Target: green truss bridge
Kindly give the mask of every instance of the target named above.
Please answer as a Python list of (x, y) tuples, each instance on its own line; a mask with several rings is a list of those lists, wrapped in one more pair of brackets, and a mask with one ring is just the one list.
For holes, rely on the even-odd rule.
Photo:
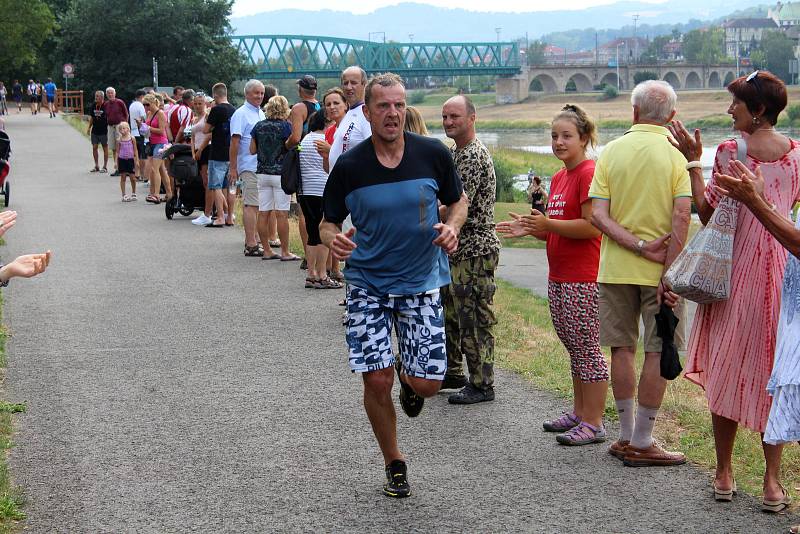
[(359, 65), (370, 74), (389, 71), (409, 77), (418, 76), (484, 75), (501, 76), (513, 76), (521, 72), (518, 44), (513, 42), (439, 43), (411, 43), (377, 42), (316, 36), (284, 35), (245, 35), (232, 37), (233, 42), (257, 69), (257, 77), (265, 79), (286, 79), (308, 74), (321, 78), (338, 78), (343, 69), (352, 65)]

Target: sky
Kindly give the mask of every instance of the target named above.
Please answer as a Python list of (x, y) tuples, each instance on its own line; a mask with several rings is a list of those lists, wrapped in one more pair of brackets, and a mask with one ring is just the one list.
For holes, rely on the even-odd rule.
[[(494, 11), (521, 12), (563, 10), (578, 10), (593, 6), (615, 4), (616, 0), (573, 0), (563, 3), (558, 3), (551, 0), (492, 0), (489, 9), (485, 0), (409, 0), (441, 7), (460, 8), (475, 11)], [(398, 4), (402, 0), (372, 0), (368, 2), (352, 2), (352, 6), (348, 6), (343, 2), (332, 2), (328, 0), (303, 0), (301, 9), (312, 10), (331, 9), (341, 11), (350, 11), (356, 14), (365, 14), (386, 6)], [(274, 9), (284, 9), (294, 7), (299, 7), (298, 4), (273, 3), (260, 0), (235, 0), (233, 10), (233, 17), (250, 15), (271, 10), (269, 5), (275, 5)], [(664, 3), (669, 0), (641, 0), (648, 3), (659, 4)]]

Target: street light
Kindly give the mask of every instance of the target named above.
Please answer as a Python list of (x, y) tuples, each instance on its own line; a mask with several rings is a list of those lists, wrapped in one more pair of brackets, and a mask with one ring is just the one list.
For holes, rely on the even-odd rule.
[(373, 35), (382, 35), (382, 38), (384, 45), (386, 41), (386, 37), (385, 32), (381, 31), (377, 31), (375, 32), (369, 32), (368, 37), (368, 41), (372, 43), (372, 39), (371, 39)]
[(634, 29), (633, 33), (634, 43), (634, 63), (638, 64), (638, 41), (636, 37), (637, 23), (640, 16), (639, 14), (634, 14), (632, 17), (634, 21)]
[(620, 85), (619, 64), (619, 47), (620, 47), (622, 43), (618, 42), (616, 46), (616, 67), (617, 87), (618, 91), (621, 89)]
[(409, 33), (408, 36), (410, 42), (413, 43), (414, 41), (414, 33)]
[(501, 34), (502, 27), (497, 27), (496, 26), (495, 31), (497, 35), (497, 42), (501, 41), (500, 40), (500, 32)]

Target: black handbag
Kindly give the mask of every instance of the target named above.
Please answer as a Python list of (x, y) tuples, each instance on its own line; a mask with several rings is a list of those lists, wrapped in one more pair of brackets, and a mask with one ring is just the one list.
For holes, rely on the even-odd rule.
[(301, 185), (300, 163), (299, 159), (300, 147), (298, 146), (288, 151), (283, 158), (281, 173), (281, 189), (288, 195), (299, 193)]

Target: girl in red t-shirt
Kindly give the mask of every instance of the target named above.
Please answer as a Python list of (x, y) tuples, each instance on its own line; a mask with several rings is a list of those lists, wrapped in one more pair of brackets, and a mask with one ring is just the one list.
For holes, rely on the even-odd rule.
[(511, 214), (514, 220), (498, 223), (497, 232), (510, 237), (532, 236), (546, 241), (549, 267), (548, 297), (551, 315), (556, 332), (570, 355), (574, 395), (574, 410), (542, 424), (546, 431), (557, 432), (556, 440), (563, 445), (582, 445), (606, 441), (603, 419), (609, 376), (607, 363), (599, 344), (598, 290), (596, 282), (599, 262), (601, 232), (591, 224), (591, 200), (588, 195), (596, 163), (587, 157), (587, 148), (597, 144), (596, 126), (583, 109), (574, 105), (565, 105), (552, 121), (552, 151), (566, 165), (552, 177), (546, 216), (533, 208), (530, 215)]

